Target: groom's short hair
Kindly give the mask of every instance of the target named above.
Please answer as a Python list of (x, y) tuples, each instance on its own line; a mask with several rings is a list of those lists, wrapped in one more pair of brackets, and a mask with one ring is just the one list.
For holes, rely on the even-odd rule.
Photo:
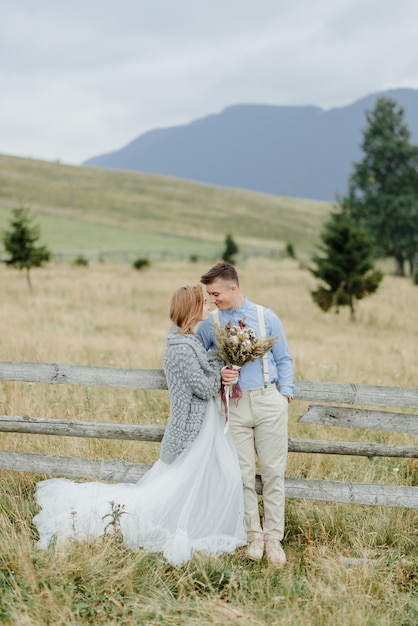
[(208, 270), (205, 274), (201, 276), (200, 280), (203, 285), (208, 285), (219, 279), (230, 282), (237, 285), (239, 288), (239, 280), (237, 271), (234, 266), (227, 262), (221, 261)]

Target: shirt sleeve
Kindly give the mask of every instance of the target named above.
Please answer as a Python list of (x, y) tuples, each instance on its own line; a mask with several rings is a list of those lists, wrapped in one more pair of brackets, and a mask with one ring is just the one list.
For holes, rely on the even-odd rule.
[(276, 365), (278, 376), (278, 384), (281, 394), (286, 396), (293, 397), (294, 386), (293, 373), (293, 362), (288, 345), (283, 326), (280, 320), (274, 312), (269, 309), (265, 309), (266, 325), (267, 334), (275, 335), (279, 338), (275, 343), (272, 349), (273, 357)]
[(214, 337), (213, 318), (211, 313), (208, 319), (200, 322), (195, 330), (195, 334), (200, 338), (206, 350), (212, 350), (216, 349), (216, 345), (214, 341)]

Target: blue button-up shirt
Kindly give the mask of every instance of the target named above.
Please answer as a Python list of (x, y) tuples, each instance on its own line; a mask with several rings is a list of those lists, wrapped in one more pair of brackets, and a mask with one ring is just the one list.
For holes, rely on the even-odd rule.
[[(294, 388), (293, 377), (293, 361), (290, 354), (282, 323), (276, 314), (270, 309), (263, 307), (266, 333), (268, 336), (275, 335), (278, 339), (268, 354), (269, 383), (278, 383), (279, 391), (284, 395), (292, 397)], [(221, 325), (225, 325), (231, 320), (234, 325), (238, 325), (238, 321), (244, 319), (247, 326), (252, 328), (257, 336), (261, 335), (256, 304), (245, 298), (243, 305), (235, 310), (219, 310), (219, 320)], [(263, 359), (259, 358), (242, 366), (239, 377), (239, 382), (242, 389), (249, 389), (264, 386), (263, 365)], [(214, 330), (213, 313), (210, 313), (208, 320), (200, 322), (195, 332), (201, 339), (206, 349), (217, 349)]]

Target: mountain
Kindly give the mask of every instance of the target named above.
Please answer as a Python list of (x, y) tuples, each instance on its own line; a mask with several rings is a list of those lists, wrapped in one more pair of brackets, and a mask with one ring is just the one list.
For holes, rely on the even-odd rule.
[(153, 130), (141, 135), (120, 150), (88, 159), (83, 165), (167, 175), (227, 187), (246, 189), (276, 195), (331, 201), (346, 193), (348, 180), (354, 164), (362, 158), (361, 148), (362, 132), (366, 126), (366, 111), (373, 109), (377, 98), (381, 96), (390, 97), (403, 107), (412, 142), (418, 144), (418, 89), (394, 89), (370, 95), (347, 106), (326, 110), (313, 106), (238, 105), (229, 107), (220, 113), (207, 116), (185, 125)]

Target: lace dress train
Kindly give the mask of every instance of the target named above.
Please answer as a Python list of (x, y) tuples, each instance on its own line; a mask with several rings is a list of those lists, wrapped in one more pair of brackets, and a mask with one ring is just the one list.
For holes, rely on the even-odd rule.
[(50, 479), (38, 483), (35, 496), (42, 510), (33, 518), (40, 537), (37, 546), (47, 548), (52, 539), (61, 545), (71, 540), (91, 541), (112, 529), (115, 511), (121, 512), (118, 521), (125, 543), (134, 550), (143, 549), (148, 552), (162, 552), (167, 560), (176, 567), (190, 559), (194, 550), (213, 555), (234, 552), (237, 547), (246, 544), (242, 480), (237, 455), (229, 434), (224, 434), (222, 420), (214, 400), (210, 400), (201, 430), (193, 445), (169, 465), (159, 459), (137, 484), (111, 484), (96, 482), (78, 483), (64, 478)]

